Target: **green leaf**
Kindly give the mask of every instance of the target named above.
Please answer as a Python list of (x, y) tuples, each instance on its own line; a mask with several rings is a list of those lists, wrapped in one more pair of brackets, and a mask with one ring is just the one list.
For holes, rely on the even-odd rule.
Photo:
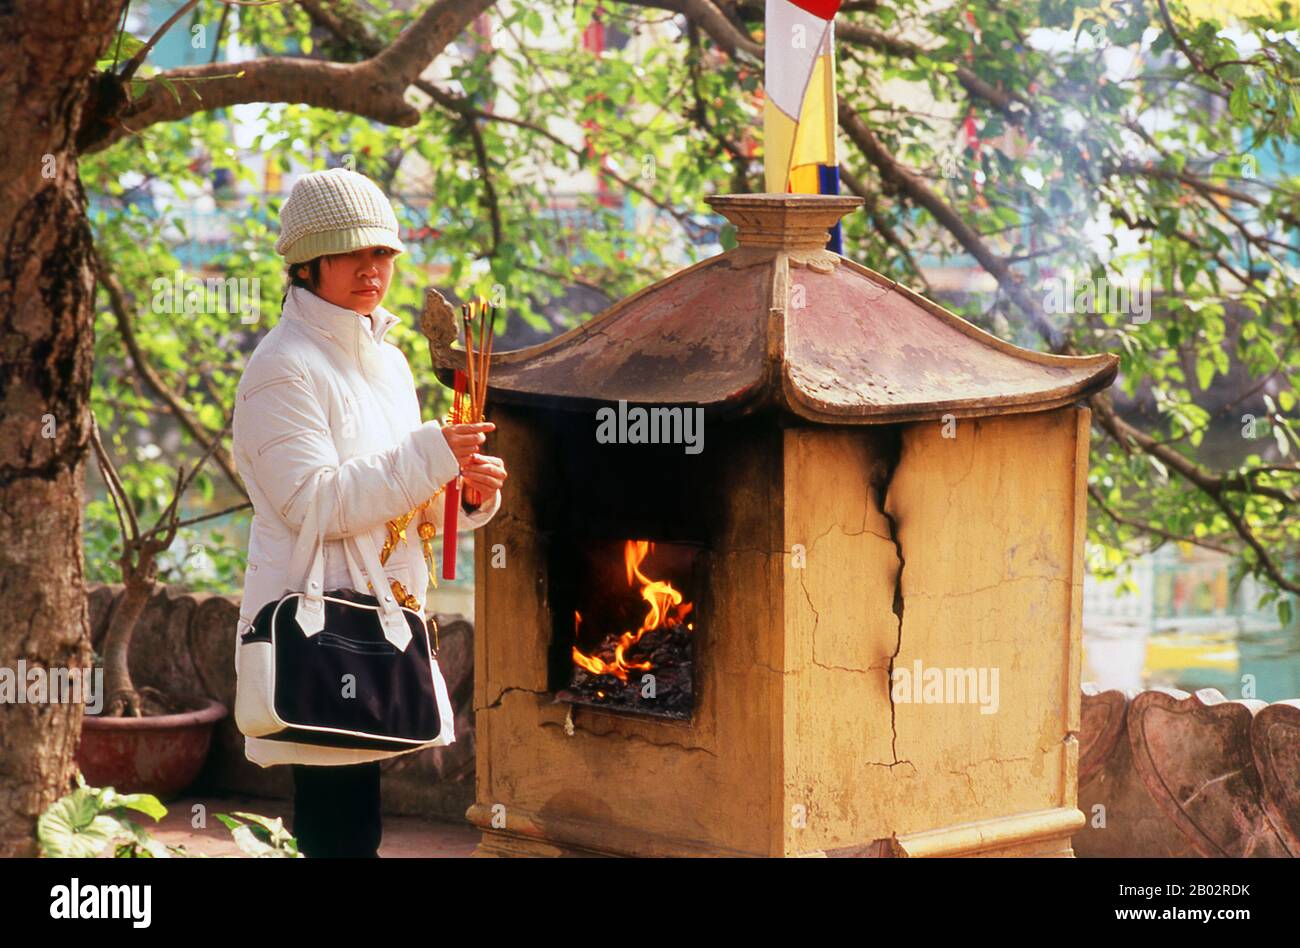
[(253, 820), (252, 827), (226, 814), (216, 814), (217, 818), (229, 829), (235, 842), (246, 855), (257, 857), (301, 857), (294, 837), (284, 828), (282, 819), (278, 817), (273, 819), (249, 812), (236, 811), (235, 815)]
[(274, 855), (274, 848), (257, 838), (248, 825), (241, 824), (232, 830), (232, 837), (241, 851), (247, 855), (257, 857)]
[(145, 45), (144, 41), (127, 32), (123, 32), (111, 40), (103, 56), (96, 62), (96, 68), (102, 71), (106, 71), (114, 66), (115, 58), (118, 67), (131, 59)]
[(113, 841), (127, 830), (117, 819), (101, 813), (96, 793), (83, 789), (79, 789), (52, 804), (38, 819), (37, 828), (38, 843), (43, 855), (54, 858), (85, 858), (97, 856)]
[(1241, 120), (1246, 120), (1250, 109), (1249, 92), (1249, 85), (1245, 83), (1239, 83), (1229, 97), (1229, 109), (1234, 118)]
[(270, 837), (285, 833), (282, 817), (270, 818), (257, 814), (241, 811), (235, 811), (235, 816), (251, 820)]
[(122, 820), (123, 825), (131, 832), (133, 838), (131, 842), (133, 857), (160, 858), (171, 858), (172, 854), (168, 847), (160, 841), (153, 838), (140, 826), (129, 820)]
[(1197, 380), (1201, 390), (1207, 390), (1215, 374), (1216, 370), (1215, 364), (1212, 360), (1204, 358), (1198, 358), (1196, 365)]
[(181, 103), (181, 98), (174, 82), (164, 76), (160, 75), (155, 77), (157, 82), (172, 95), (178, 105)]
[(167, 809), (154, 795), (145, 793), (125, 794), (117, 794), (109, 788), (106, 792), (110, 796), (101, 803), (106, 807), (121, 808), (128, 808), (145, 814), (157, 821), (166, 816)]

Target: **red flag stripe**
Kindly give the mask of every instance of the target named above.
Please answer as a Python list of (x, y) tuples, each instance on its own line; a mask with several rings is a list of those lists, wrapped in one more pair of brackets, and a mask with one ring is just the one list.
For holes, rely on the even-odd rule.
[(795, 6), (821, 19), (830, 20), (834, 17), (841, 5), (842, 0), (786, 0)]

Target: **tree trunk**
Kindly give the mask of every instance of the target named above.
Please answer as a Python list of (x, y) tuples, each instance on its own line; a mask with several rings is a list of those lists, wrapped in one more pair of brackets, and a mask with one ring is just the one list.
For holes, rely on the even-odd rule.
[(113, 611), (103, 642), (102, 651), (105, 674), (104, 679), (105, 706), (101, 713), (107, 716), (141, 716), (142, 711), (129, 670), (129, 653), (132, 636), (140, 618), (148, 604), (155, 586), (154, 578), (150, 575), (146, 578), (128, 577), (121, 597)]
[[(85, 460), (89, 443), (89, 398), (92, 378), (94, 280), (84, 194), (78, 178), (76, 139), (85, 104), (91, 93), (95, 61), (111, 45), (122, 8), (122, 0), (12, 0), (0, 4), (0, 129), (0, 319), (0, 597), (6, 624), (0, 638), (0, 666), (81, 667), (89, 666), (90, 646), (83, 569), (81, 522)], [(36, 817), (71, 786), (83, 706), (52, 704), (14, 704), (0, 708), (0, 857), (34, 855)]]

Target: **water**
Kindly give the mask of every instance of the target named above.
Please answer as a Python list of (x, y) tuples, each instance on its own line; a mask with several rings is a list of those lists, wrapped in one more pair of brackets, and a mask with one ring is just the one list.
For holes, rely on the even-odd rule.
[(1262, 587), (1247, 576), (1235, 594), (1230, 588), (1227, 557), (1195, 548), (1179, 549), (1172, 544), (1135, 561), (1131, 579), (1137, 591), (1122, 595), (1118, 582), (1099, 581), (1090, 576), (1085, 580), (1083, 681), (1093, 681), (1104, 688), (1135, 689), (1171, 687), (1190, 692), (1202, 688), (1215, 688), (1229, 698), (1251, 697), (1270, 702), (1300, 697), (1300, 629), (1294, 621), (1284, 629), (1271, 607), (1262, 610), (1255, 605)]

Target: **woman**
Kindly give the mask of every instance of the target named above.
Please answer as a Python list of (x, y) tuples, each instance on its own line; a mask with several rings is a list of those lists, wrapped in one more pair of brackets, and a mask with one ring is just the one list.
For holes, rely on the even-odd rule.
[[(427, 504), (406, 527), (411, 541), (397, 543), (386, 558), (383, 577), (369, 577), (357, 545), (368, 535), (380, 549), (388, 539), (387, 522), (417, 509), (457, 476), (483, 500), (473, 507), (463, 502), (462, 522), (469, 530), (482, 526), (497, 512), (506, 471), (501, 459), (478, 452), (492, 423), (441, 426), (435, 421), (422, 422), (411, 370), (403, 352), (383, 338), (399, 319), (380, 305), (391, 282), (396, 255), (403, 251), (392, 206), (373, 181), (342, 168), (301, 176), (283, 206), (276, 249), (285, 259), (291, 284), (284, 298), (282, 318), (258, 344), (240, 378), (233, 420), (234, 460), (254, 505), (238, 635), (242, 635), (262, 606), (301, 586), (304, 577), (288, 576), (290, 554), (313, 499), (324, 522), (324, 590), (350, 588), (387, 597), (390, 591), (422, 615), (429, 576), (418, 537), (419, 524), (428, 522), (441, 532), (444, 498)], [(401, 752), (332, 748), (245, 737), (246, 757), (264, 767), (289, 763), (295, 780), (292, 830), (306, 856), (376, 856), (380, 840), (379, 760)]]

